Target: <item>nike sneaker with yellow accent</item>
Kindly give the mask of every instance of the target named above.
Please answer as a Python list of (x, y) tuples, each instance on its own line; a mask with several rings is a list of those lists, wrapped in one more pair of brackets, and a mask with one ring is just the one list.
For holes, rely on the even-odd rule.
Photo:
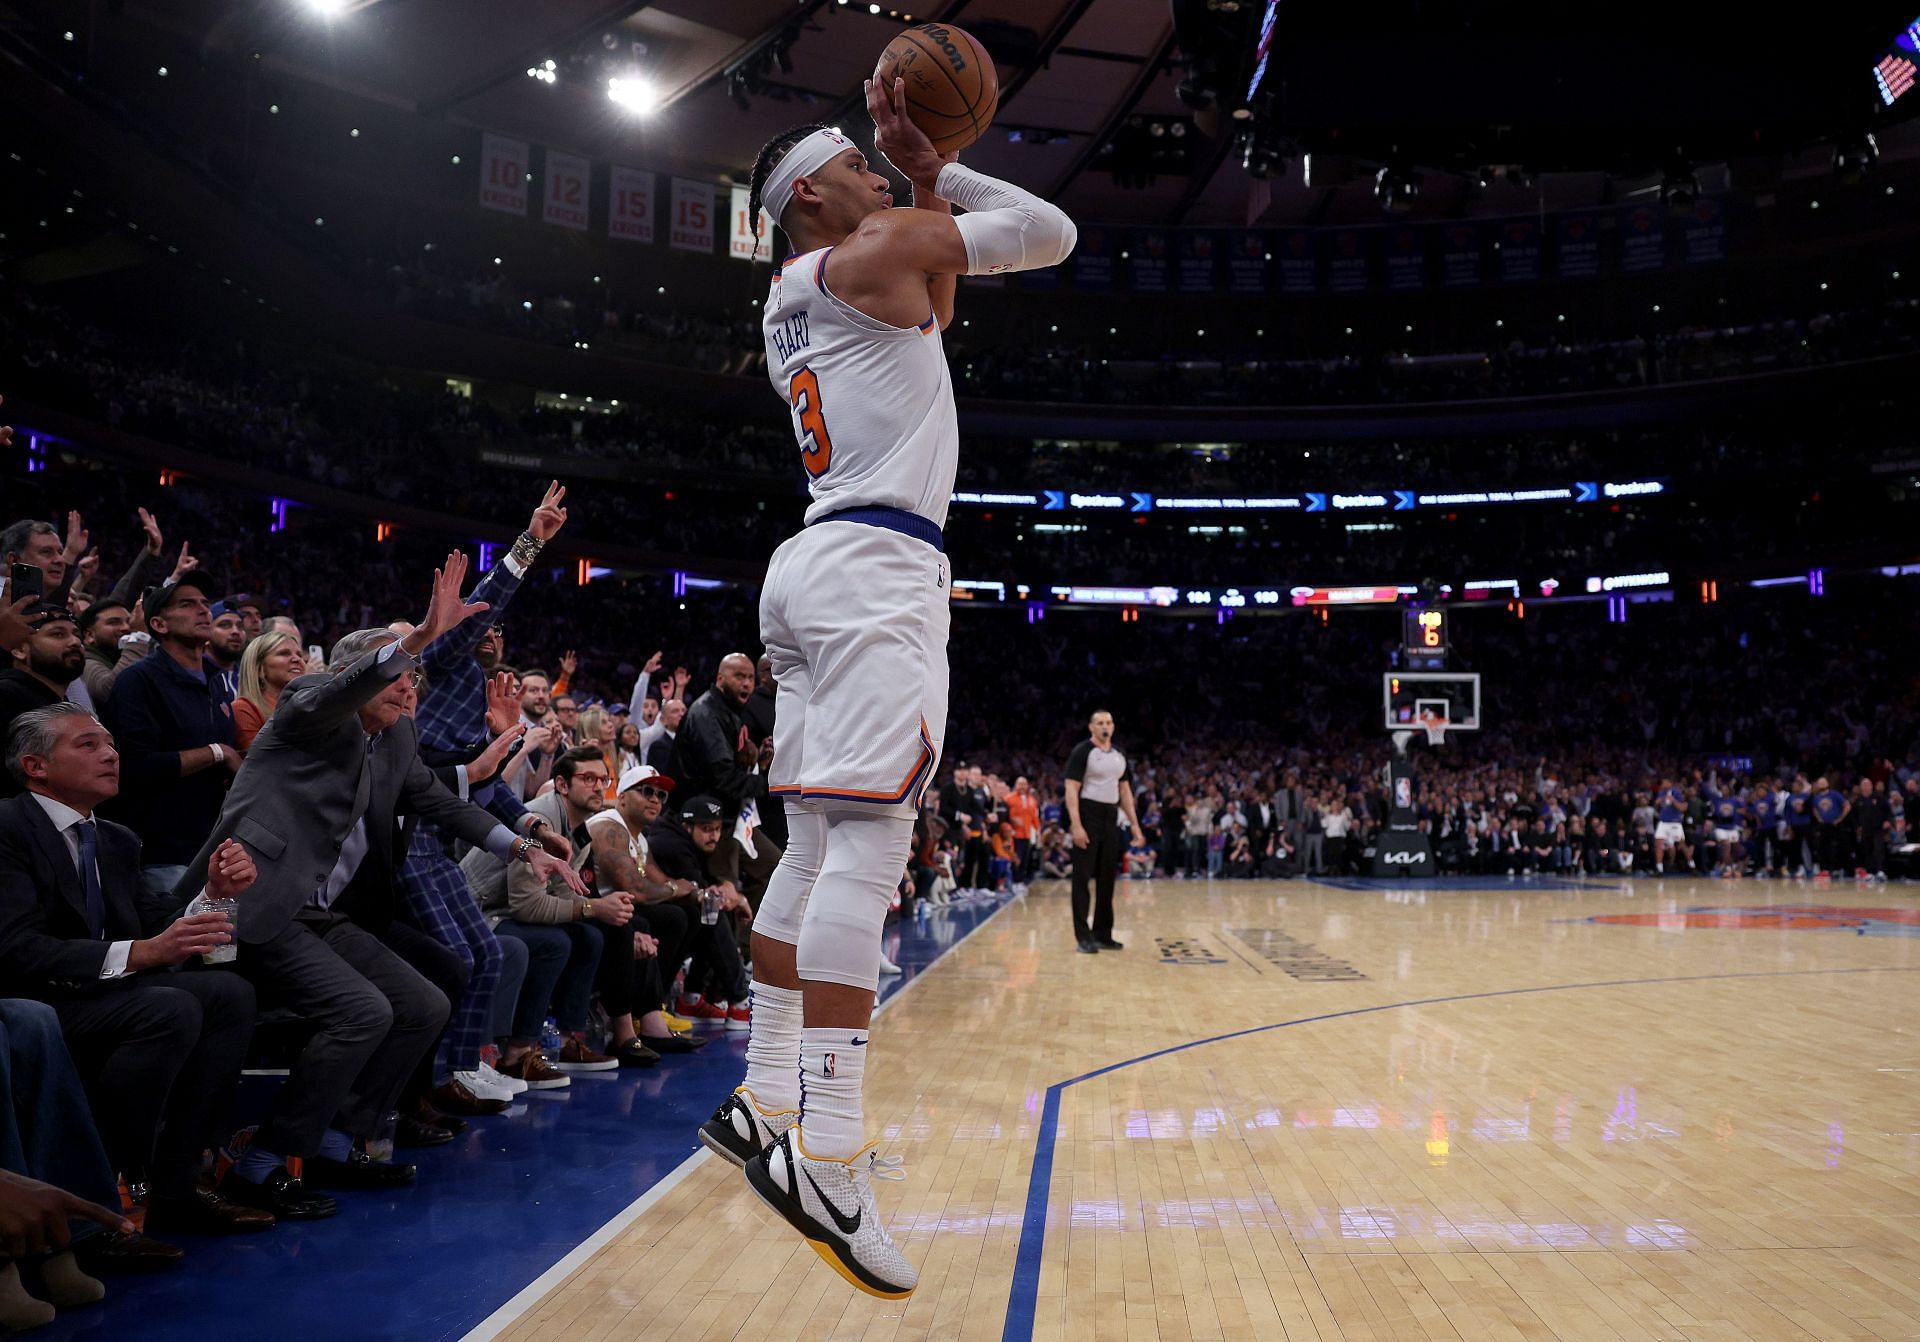
[(872, 1142), (846, 1161), (814, 1158), (804, 1152), (801, 1129), (797, 1124), (768, 1145), (762, 1154), (746, 1163), (746, 1178), (756, 1193), (802, 1235), (823, 1260), (859, 1290), (885, 1299), (903, 1299), (917, 1286), (917, 1274), (887, 1234), (873, 1192), (874, 1179), (905, 1180), (901, 1157), (879, 1157)]

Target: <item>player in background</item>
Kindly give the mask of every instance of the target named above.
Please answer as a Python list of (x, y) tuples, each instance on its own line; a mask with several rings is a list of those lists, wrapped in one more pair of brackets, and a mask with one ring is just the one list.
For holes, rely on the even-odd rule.
[(1672, 779), (1666, 779), (1655, 799), (1657, 822), (1654, 834), (1654, 867), (1656, 874), (1663, 874), (1669, 855), (1682, 856), (1690, 868), (1694, 863), (1693, 851), (1687, 841), (1683, 822), (1686, 815), (1687, 802), (1684, 792)]
[(1068, 216), (1033, 195), (943, 158), (907, 117), (904, 84), (867, 89), (876, 147), (913, 186), (913, 208), (893, 209), (888, 184), (852, 141), (829, 127), (799, 127), (763, 148), (752, 172), (750, 214), (762, 204), (793, 245), (773, 281), (763, 317), (770, 380), (789, 407), (812, 497), (804, 529), (774, 553), (763, 589), (760, 626), (778, 688), (770, 790), (785, 799), (790, 840), (754, 921), (752, 1019), (745, 1081), (700, 1130), (708, 1147), (745, 1167), (747, 1180), (850, 1283), (874, 1296), (904, 1298), (918, 1276), (886, 1232), (872, 1192), (873, 1177), (904, 1178), (898, 1156), (881, 1160), (865, 1137), (863, 1094), (866, 1044), (880, 966), (882, 924), (908, 853), (918, 806), (939, 758), (947, 711), (950, 572), (941, 535), (955, 481), (959, 443), (956, 409), (939, 331), (952, 318), (956, 276), (1049, 267), (1066, 259), (1077, 237)]
[(1716, 772), (1701, 787), (1708, 804), (1712, 837), (1717, 848), (1716, 877), (1729, 878), (1737, 877), (1743, 873), (1743, 862), (1735, 857), (1743, 836), (1744, 803), (1737, 790), (1730, 783), (1723, 788)]
[(1828, 778), (1820, 777), (1813, 782), (1810, 804), (1813, 821), (1813, 850), (1817, 879), (1845, 874), (1849, 856), (1846, 850), (1847, 832), (1843, 825), (1851, 812), (1851, 801), (1845, 792), (1830, 785)]
[(1747, 813), (1752, 826), (1754, 859), (1758, 874), (1764, 879), (1778, 874), (1784, 875), (1784, 855), (1785, 844), (1778, 801), (1772, 784), (1763, 778), (1751, 790), (1747, 805)]

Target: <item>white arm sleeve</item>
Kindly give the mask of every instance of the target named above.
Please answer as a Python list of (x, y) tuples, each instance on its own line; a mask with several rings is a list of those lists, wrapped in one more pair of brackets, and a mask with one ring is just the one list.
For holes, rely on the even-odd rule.
[(1017, 187), (953, 163), (943, 166), (935, 182), (936, 194), (969, 212), (955, 220), (963, 238), (968, 258), (967, 274), (987, 274), (1049, 267), (1065, 261), (1078, 239), (1073, 221), (1060, 209)]

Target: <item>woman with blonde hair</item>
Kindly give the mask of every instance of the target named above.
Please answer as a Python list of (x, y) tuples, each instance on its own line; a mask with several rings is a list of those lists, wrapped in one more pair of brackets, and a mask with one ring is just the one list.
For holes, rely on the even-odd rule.
[(601, 753), (609, 778), (607, 796), (609, 801), (617, 800), (617, 781), (620, 775), (617, 749), (615, 744), (617, 724), (603, 705), (596, 704), (580, 711), (577, 721), (577, 746), (597, 748)]
[(262, 633), (249, 642), (241, 658), (233, 710), (236, 747), (243, 752), (249, 749), (255, 737), (273, 713), (283, 688), (306, 671), (304, 655), (296, 635), (282, 630)]

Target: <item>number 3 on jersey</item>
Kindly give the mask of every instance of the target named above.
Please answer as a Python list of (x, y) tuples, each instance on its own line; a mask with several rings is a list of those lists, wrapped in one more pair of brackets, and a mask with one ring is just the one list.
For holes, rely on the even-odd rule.
[(789, 399), (800, 429), (803, 464), (811, 477), (817, 478), (827, 471), (831, 461), (832, 443), (825, 421), (818, 378), (810, 367), (802, 367), (790, 378)]

